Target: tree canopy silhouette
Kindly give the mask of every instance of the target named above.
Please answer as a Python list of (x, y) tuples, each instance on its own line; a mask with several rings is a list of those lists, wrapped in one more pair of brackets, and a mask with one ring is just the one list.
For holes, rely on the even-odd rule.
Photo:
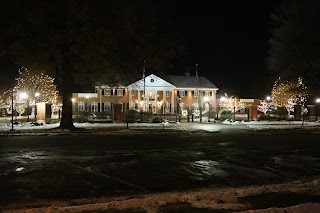
[(271, 16), (271, 20), (273, 25), (272, 35), (270, 39), (270, 48), (267, 60), (268, 67), (275, 78), (282, 77), (292, 80), (296, 79), (301, 76), (309, 87), (310, 92), (316, 93), (320, 91), (320, 24), (319, 26), (320, 18), (320, 2), (316, 0), (305, 1), (301, 0), (289, 0), (284, 2), (279, 10), (274, 12)]
[(141, 77), (141, 70), (144, 59), (155, 74), (161, 72), (171, 66), (171, 60), (183, 54), (183, 43), (175, 30), (174, 23), (170, 22), (164, 10), (166, 8), (153, 1), (128, 1), (124, 0), (116, 1), (62, 0), (49, 1), (35, 0), (26, 1), (12, 0), (6, 0), (2, 2), (4, 9), (1, 14), (1, 23), (4, 32), (0, 37), (0, 44), (3, 54), (9, 55), (14, 61), (29, 69), (52, 74), (56, 78), (61, 81), (63, 102), (61, 128), (73, 128), (71, 100), (74, 84), (79, 84), (99, 82), (111, 85), (115, 85), (128, 82)]

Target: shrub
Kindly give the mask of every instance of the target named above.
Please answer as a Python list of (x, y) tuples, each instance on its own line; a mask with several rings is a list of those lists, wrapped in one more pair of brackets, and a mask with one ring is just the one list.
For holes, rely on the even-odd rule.
[(276, 109), (272, 111), (274, 112), (272, 112), (275, 116), (277, 119), (278, 120), (286, 120), (287, 118), (287, 114), (288, 114), (286, 109), (283, 107), (279, 107)]
[(268, 116), (263, 113), (259, 114), (261, 113), (258, 114), (258, 118), (259, 122), (261, 119), (263, 121), (268, 120)]
[(90, 113), (89, 112), (81, 111), (77, 111), (75, 114), (74, 121), (80, 123), (86, 122)]
[(220, 120), (224, 120), (228, 119), (231, 120), (233, 118), (232, 113), (233, 112), (225, 110), (223, 111), (222, 111), (220, 116)]
[(128, 109), (125, 113), (125, 122), (130, 123), (132, 123), (138, 121), (140, 117), (140, 113), (134, 109)]
[(97, 119), (104, 119), (109, 118), (107, 117), (112, 115), (112, 112), (110, 111), (103, 111), (101, 112), (96, 112), (95, 114)]
[(152, 114), (153, 113), (147, 112), (142, 112), (141, 110), (140, 115), (140, 122), (151, 122)]

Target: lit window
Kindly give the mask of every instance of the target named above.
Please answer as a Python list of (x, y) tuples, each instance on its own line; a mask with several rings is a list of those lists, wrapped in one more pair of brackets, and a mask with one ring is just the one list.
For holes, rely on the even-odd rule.
[(111, 89), (105, 89), (105, 96), (110, 96), (111, 94)]
[(77, 106), (78, 108), (77, 107), (78, 111), (85, 111), (85, 103), (83, 102), (78, 102)]
[(199, 91), (194, 91), (194, 97), (199, 97)]
[(110, 111), (111, 109), (111, 103), (109, 102), (105, 102), (104, 107), (104, 111)]
[(91, 111), (93, 112), (97, 112), (98, 110), (98, 103), (97, 102), (93, 102), (92, 104), (91, 102)]
[(199, 108), (198, 105), (199, 107), (198, 103), (193, 103), (192, 106), (193, 111), (194, 109), (198, 109)]
[(123, 96), (123, 89), (117, 89), (117, 96)]
[(181, 97), (185, 97), (185, 91), (184, 90), (180, 90), (179, 93), (180, 98)]

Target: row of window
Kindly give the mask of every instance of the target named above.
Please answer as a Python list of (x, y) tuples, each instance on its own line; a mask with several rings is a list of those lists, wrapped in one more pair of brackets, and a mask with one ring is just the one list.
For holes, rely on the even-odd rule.
[[(103, 89), (102, 91), (102, 95), (107, 96), (125, 96), (126, 92), (126, 90), (124, 89), (118, 89), (112, 90), (114, 89)], [(194, 97), (198, 97), (202, 95), (202, 96), (207, 97), (211, 97), (213, 93), (211, 92), (213, 91), (192, 91), (192, 96)], [(187, 96), (187, 91), (183, 90), (179, 90), (178, 93), (180, 97), (184, 97)], [(166, 97), (170, 97), (171, 93), (171, 91), (165, 91), (165, 95)], [(131, 95), (134, 96), (134, 90), (131, 90)]]
[(107, 96), (125, 96), (126, 92), (126, 90), (124, 89), (114, 89), (116, 90), (110, 89), (104, 89), (100, 92), (102, 92), (102, 95)]
[[(207, 97), (211, 97), (213, 95), (212, 91), (192, 91), (192, 96), (194, 97), (198, 97), (202, 96)], [(179, 90), (178, 93), (180, 97), (184, 97), (187, 96), (187, 91), (183, 90)]]
[[(88, 110), (89, 111), (96, 112), (100, 111), (100, 103), (94, 102), (90, 103), (87, 107), (85, 102), (78, 102), (76, 105), (76, 110), (79, 111), (84, 111)], [(102, 107), (102, 111), (110, 111), (111, 109), (111, 102), (104, 102), (106, 103), (101, 103)]]

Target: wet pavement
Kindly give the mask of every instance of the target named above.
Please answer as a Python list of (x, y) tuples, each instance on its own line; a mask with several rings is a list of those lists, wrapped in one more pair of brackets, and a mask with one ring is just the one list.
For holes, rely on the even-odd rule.
[(184, 191), (207, 187), (236, 187), (283, 183), (299, 180), (312, 180), (320, 177), (320, 132), (308, 131), (292, 131), (280, 130), (263, 132), (254, 132), (243, 129), (225, 130), (221, 126), (211, 126), (220, 130), (212, 133), (191, 133), (135, 135), (69, 135), (0, 137), (0, 207), (5, 208), (14, 205), (37, 207), (37, 200), (62, 200), (135, 195), (159, 192)]

